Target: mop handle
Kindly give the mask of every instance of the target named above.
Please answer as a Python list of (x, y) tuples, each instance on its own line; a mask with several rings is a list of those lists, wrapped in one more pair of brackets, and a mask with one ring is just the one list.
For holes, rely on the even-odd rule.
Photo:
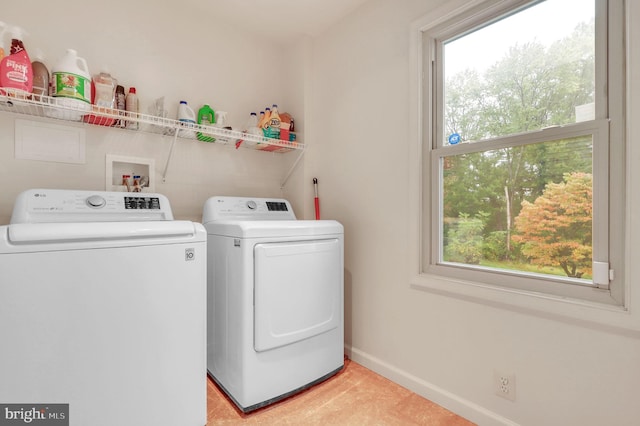
[(317, 178), (313, 178), (314, 189), (315, 195), (314, 201), (315, 205), (315, 219), (318, 220), (320, 219), (320, 210), (319, 206), (318, 189), (318, 182)]

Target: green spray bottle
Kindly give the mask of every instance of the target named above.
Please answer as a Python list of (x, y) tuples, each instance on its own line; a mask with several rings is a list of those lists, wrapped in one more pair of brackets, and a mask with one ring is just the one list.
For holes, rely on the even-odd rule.
[[(205, 104), (199, 109), (197, 117), (197, 124), (204, 126), (212, 126), (215, 122), (215, 112), (210, 106)], [(216, 140), (212, 136), (208, 136), (201, 132), (197, 132), (197, 139), (201, 141), (208, 142), (213, 142)]]

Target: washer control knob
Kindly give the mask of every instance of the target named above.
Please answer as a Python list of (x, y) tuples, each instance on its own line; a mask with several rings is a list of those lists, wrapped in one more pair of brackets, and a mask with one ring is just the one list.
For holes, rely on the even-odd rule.
[(106, 204), (106, 200), (102, 197), (98, 195), (92, 195), (86, 199), (86, 203), (89, 207), (96, 208), (101, 208), (105, 206)]
[(255, 201), (251, 200), (249, 201), (248, 201), (246, 205), (251, 210), (255, 210), (257, 207), (257, 203)]

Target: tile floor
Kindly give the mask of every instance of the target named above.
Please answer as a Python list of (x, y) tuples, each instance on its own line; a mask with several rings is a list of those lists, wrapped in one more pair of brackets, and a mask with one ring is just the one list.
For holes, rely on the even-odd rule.
[(260, 409), (248, 414), (243, 414), (209, 378), (208, 385), (208, 426), (245, 424), (256, 425), (278, 425), (305, 426), (309, 425), (364, 426), (406, 426), (413, 425), (436, 426), (471, 426), (473, 423), (400, 386), (352, 361), (346, 360), (344, 369), (333, 377), (303, 392), (273, 405)]

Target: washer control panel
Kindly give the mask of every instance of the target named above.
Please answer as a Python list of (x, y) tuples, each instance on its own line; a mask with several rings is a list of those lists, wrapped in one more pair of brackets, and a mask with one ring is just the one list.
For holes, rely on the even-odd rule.
[(295, 220), (296, 218), (290, 203), (286, 200), (282, 199), (234, 197), (212, 197), (206, 201), (203, 212), (203, 223), (215, 220)]
[(115, 221), (168, 220), (174, 220), (168, 200), (162, 194), (146, 194), (135, 195), (131, 193), (98, 191), (86, 191), (36, 189), (23, 192), (17, 197), (10, 223), (84, 222)]

